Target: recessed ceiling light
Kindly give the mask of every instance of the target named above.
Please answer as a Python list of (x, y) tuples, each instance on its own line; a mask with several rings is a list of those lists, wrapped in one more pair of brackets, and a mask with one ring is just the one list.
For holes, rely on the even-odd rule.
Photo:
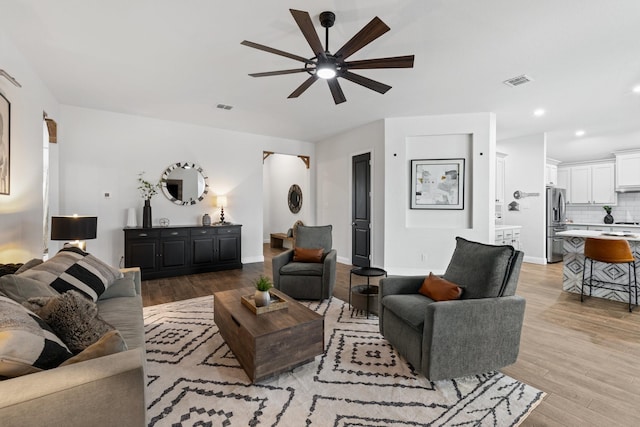
[(533, 114), (535, 115), (533, 116), (539, 117), (544, 116), (546, 112), (544, 109), (540, 108), (535, 110), (534, 110)]
[(632, 91), (635, 93), (640, 93), (640, 85), (635, 85), (637, 86), (633, 87)]
[(578, 130), (575, 132), (575, 136), (577, 137), (581, 137), (585, 135), (585, 131), (583, 130)]

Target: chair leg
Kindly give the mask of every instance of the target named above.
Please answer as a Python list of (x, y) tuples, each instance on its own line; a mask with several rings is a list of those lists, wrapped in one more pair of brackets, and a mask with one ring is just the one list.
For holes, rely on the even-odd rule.
[(583, 262), (583, 269), (581, 287), (581, 302), (583, 302), (584, 292), (585, 279), (586, 271), (586, 256)]
[(633, 263), (628, 263), (628, 273), (629, 277), (628, 288), (628, 298), (629, 308), (629, 312), (632, 312), (632, 301), (631, 282), (632, 278), (631, 273), (631, 264)]
[(594, 260), (590, 259), (590, 268), (589, 293), (590, 298), (592, 295), (592, 291), (593, 287), (592, 283), (593, 279), (593, 261)]

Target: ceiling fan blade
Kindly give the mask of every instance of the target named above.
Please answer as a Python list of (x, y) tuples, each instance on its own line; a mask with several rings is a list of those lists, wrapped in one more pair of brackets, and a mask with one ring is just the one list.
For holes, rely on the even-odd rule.
[(310, 16), (308, 12), (291, 9), (289, 10), (315, 55), (318, 57), (326, 58), (325, 52), (319, 37), (316, 31)]
[(341, 57), (345, 59), (364, 47), (391, 29), (381, 20), (377, 17), (375, 17), (342, 47), (335, 53), (335, 57)]
[(384, 94), (392, 88), (392, 87), (360, 75), (346, 71), (341, 74), (341, 77), (375, 91)]
[(297, 98), (312, 85), (318, 78), (315, 74), (311, 76), (289, 95), (288, 98)]
[(314, 64), (314, 62), (309, 59), (293, 54), (280, 50), (263, 45), (245, 40), (240, 44), (250, 47), (278, 55), (310, 64)]
[(329, 87), (335, 103), (336, 105), (342, 103), (346, 101), (346, 98), (337, 79), (338, 78), (332, 78), (327, 80)]
[(256, 77), (274, 76), (277, 75), (291, 74), (300, 72), (304, 72), (308, 71), (307, 69), (303, 68), (301, 69), (293, 69), (274, 71), (267, 72), (253, 73), (249, 74), (249, 76)]
[(349, 69), (365, 69), (388, 68), (413, 68), (414, 60), (414, 55), (403, 56), (382, 58), (380, 58), (345, 62), (344, 65)]

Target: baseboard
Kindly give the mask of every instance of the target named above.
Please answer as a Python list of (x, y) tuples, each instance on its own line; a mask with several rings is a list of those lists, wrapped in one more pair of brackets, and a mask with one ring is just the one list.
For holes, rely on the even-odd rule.
[(257, 256), (253, 257), (250, 257), (242, 258), (242, 263), (244, 264), (255, 263), (264, 262), (264, 256)]
[(524, 256), (523, 261), (524, 262), (542, 265), (548, 264), (546, 258), (533, 257), (529, 256)]
[(336, 260), (339, 263), (347, 265), (351, 265), (351, 260), (348, 258), (338, 256)]

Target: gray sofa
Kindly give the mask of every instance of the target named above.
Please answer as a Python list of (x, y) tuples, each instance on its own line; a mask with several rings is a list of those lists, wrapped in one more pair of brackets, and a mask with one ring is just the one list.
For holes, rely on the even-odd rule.
[[(309, 300), (323, 300), (331, 297), (335, 286), (336, 276), (337, 250), (332, 249), (332, 225), (318, 226), (309, 226), (299, 225), (295, 234), (294, 249), (288, 250), (272, 258), (273, 281), (275, 288), (296, 299)], [(295, 247), (302, 248), (323, 248), (323, 256), (320, 263), (300, 262), (293, 261)]]
[[(5, 427), (16, 426), (144, 426), (146, 422), (145, 388), (146, 384), (144, 343), (145, 343), (141, 293), (141, 276), (138, 268), (123, 270), (125, 276), (117, 281), (120, 294), (105, 292), (97, 302), (100, 316), (119, 330), (128, 347), (126, 351), (48, 370), (0, 381), (0, 424)], [(10, 297), (9, 292), (3, 292)]]
[(480, 374), (499, 369), (515, 362), (518, 354), (526, 300), (515, 295), (523, 254), (512, 247), (488, 245), (457, 238), (457, 246), (450, 263), (443, 277), (463, 288), (462, 299), (436, 302), (418, 292), (425, 278), (421, 276), (384, 278), (380, 281), (379, 310), (379, 331), (413, 367), (432, 381)]

